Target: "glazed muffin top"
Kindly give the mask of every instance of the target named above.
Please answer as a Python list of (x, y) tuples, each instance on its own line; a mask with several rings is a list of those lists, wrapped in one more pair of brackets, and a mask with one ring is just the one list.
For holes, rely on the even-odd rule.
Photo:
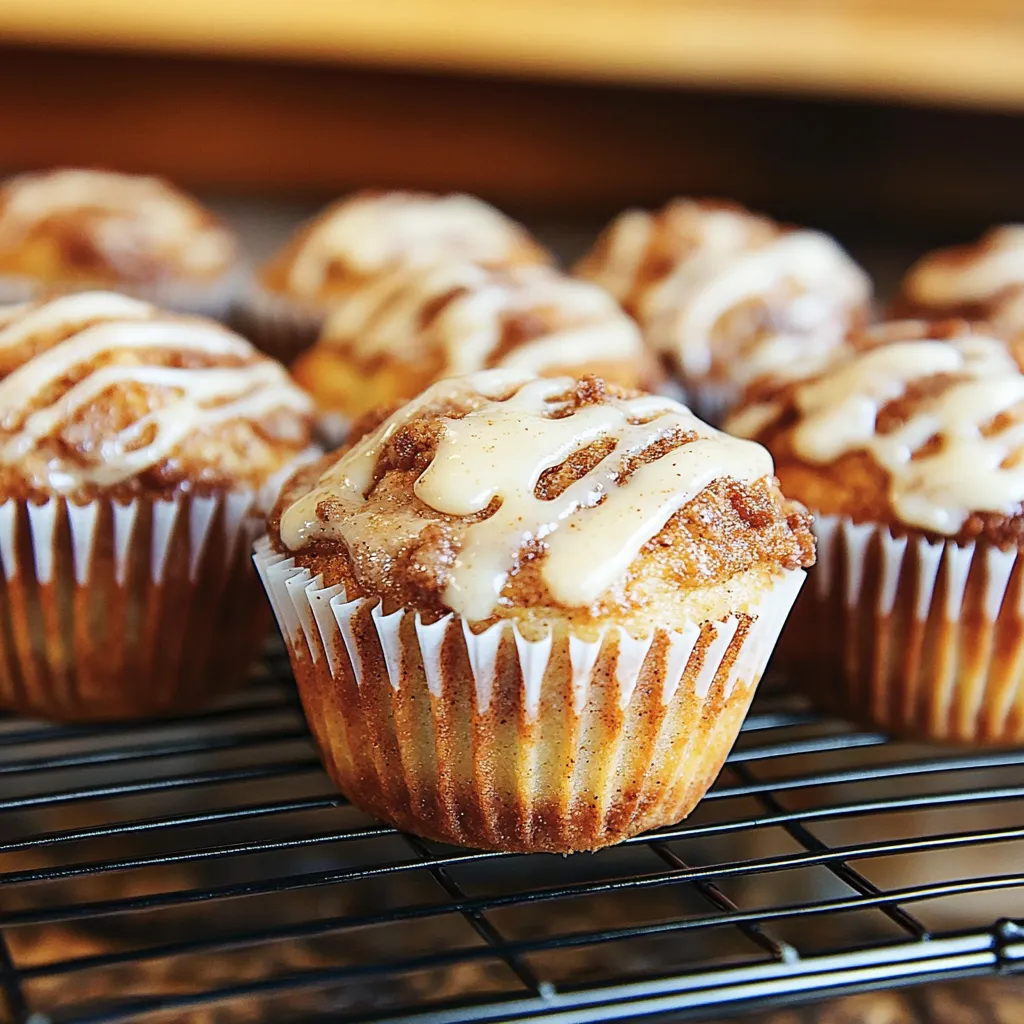
[(0, 310), (0, 500), (15, 497), (43, 500), (56, 493), (80, 502), (102, 495), (127, 499), (139, 493), (158, 496), (184, 490), (200, 493), (223, 489), (258, 489), (289, 466), (311, 443), (311, 403), (278, 363), (257, 352), (246, 340), (211, 321), (168, 314), (147, 303), (114, 293), (84, 292), (44, 302), (7, 307)]
[(398, 192), (362, 192), (336, 202), (303, 226), (281, 252), (265, 266), (260, 276), (263, 285), (273, 291), (308, 300), (330, 300), (384, 271), (406, 266), (421, 266), (450, 261), (507, 264), (552, 262), (551, 255), (520, 226), (495, 208), (469, 195), (454, 194), (441, 196), (426, 193)]
[(350, 445), (297, 475), (285, 487), (270, 524), (271, 542), (332, 584), (342, 584), (350, 597), (380, 597), (386, 608), (407, 607), (434, 618), (452, 610), (474, 624), (503, 616), (541, 619), (555, 615), (586, 627), (612, 619), (639, 633), (676, 623), (719, 617), (756, 600), (781, 571), (813, 562), (813, 546), (804, 509), (784, 501), (774, 481), (771, 457), (761, 446), (726, 436), (701, 422), (686, 408), (666, 398), (618, 389), (595, 377), (540, 379), (502, 369), (439, 382)]
[(0, 273), (34, 278), (58, 288), (92, 285), (144, 285), (168, 281), (212, 282), (230, 272), (237, 262), (237, 248), (233, 236), (215, 217), (187, 195), (158, 178), (97, 171), (68, 169), (21, 175), (0, 184)]
[(726, 430), (765, 443), (776, 459), (776, 471), (787, 493), (817, 513), (849, 517), (854, 521), (887, 524), (895, 535), (912, 531), (965, 543), (980, 537), (1007, 548), (1024, 539), (1024, 377), (1008, 345), (963, 321), (936, 323), (908, 321), (883, 325), (884, 343), (852, 350), (814, 378), (789, 384), (764, 403), (742, 407), (726, 422)]
[(932, 316), (956, 316), (987, 321), (1001, 335), (1024, 335), (1024, 225), (1005, 225), (991, 229), (975, 243), (939, 250), (926, 255), (911, 267), (901, 283), (893, 308), (897, 315)]
[(621, 214), (602, 234), (590, 254), (577, 266), (576, 273), (607, 288), (641, 324), (648, 342), (676, 366), (684, 380), (733, 382), (742, 385), (762, 375), (786, 376), (805, 359), (838, 345), (849, 328), (867, 321), (871, 296), (871, 281), (832, 238), (817, 231), (790, 229), (734, 204), (676, 198), (657, 213), (633, 210)]
[(356, 364), (370, 368), (387, 361), (403, 362), (416, 370), (411, 396), (421, 389), (419, 378), (426, 377), (425, 383), (444, 376), (456, 376), (498, 366), (539, 374), (556, 367), (627, 361), (643, 366), (645, 353), (637, 325), (608, 293), (596, 286), (570, 278), (549, 267), (531, 265), (488, 267), (470, 263), (450, 263), (392, 271), (373, 279), (328, 316), (319, 345)]

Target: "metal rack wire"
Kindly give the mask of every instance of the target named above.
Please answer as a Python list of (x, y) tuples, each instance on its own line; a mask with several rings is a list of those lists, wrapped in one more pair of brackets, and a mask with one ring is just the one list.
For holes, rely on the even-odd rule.
[(677, 1020), (858, 989), (1024, 969), (1024, 871), (1024, 751), (939, 750), (898, 745), (815, 716), (784, 692), (760, 696), (723, 775), (690, 820), (594, 855), (526, 857), (447, 848), (398, 833), (363, 816), (332, 792), (310, 744), (283, 656), (270, 652), (251, 688), (234, 701), (186, 720), (71, 730), (10, 720), (0, 722), (0, 985), (11, 1021), (98, 1024), (123, 1021), (399, 1020), (449, 1024), (533, 1019), (561, 1023), (671, 1014)]

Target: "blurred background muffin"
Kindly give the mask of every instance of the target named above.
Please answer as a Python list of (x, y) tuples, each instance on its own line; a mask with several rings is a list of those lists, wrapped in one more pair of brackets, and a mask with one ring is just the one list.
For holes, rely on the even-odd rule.
[(591, 252), (576, 266), (576, 273), (607, 288), (640, 323), (645, 339), (681, 383), (688, 401), (700, 414), (716, 423), (738, 399), (745, 385), (757, 378), (785, 376), (827, 356), (851, 328), (864, 325), (870, 315), (871, 281), (833, 239), (819, 232), (791, 229), (730, 203), (676, 199), (655, 214), (634, 210), (623, 213), (600, 236)]
[(250, 563), (250, 545), (280, 482), (310, 446), (311, 404), (283, 368), (213, 321), (164, 313), (146, 302), (113, 293), (84, 292), (45, 302), (19, 305), (0, 313), (0, 651), (0, 706), (30, 715), (57, 719), (126, 718), (196, 707), (242, 681), (267, 626), (265, 605)]
[(1024, 576), (1018, 555), (1024, 523), (1024, 377), (1005, 343), (959, 321), (909, 321), (884, 327), (886, 344), (868, 345), (833, 363), (821, 374), (783, 389), (765, 404), (737, 412), (726, 424), (734, 432), (758, 439), (772, 451), (781, 485), (813, 512), (820, 561), (786, 636), (785, 660), (813, 698), (888, 732), (934, 740), (1012, 745), (1024, 739), (1024, 633), (1018, 611)]
[(224, 224), (192, 198), (160, 178), (81, 169), (66, 169), (19, 175), (0, 184), (0, 301), (14, 301), (92, 289), (112, 289), (149, 299), (173, 310), (226, 317), (241, 279), (236, 239)]
[(295, 362), (293, 371), (299, 383), (313, 395), (329, 433), (337, 437), (347, 423), (375, 407), (407, 401), (438, 379), (501, 366), (551, 376), (592, 373), (625, 387), (654, 386), (659, 378), (658, 366), (643, 345), (637, 325), (602, 288), (566, 276), (545, 265), (484, 266), (479, 264), (453, 262), (383, 272), (350, 294), (329, 317), (318, 342)]
[(893, 305), (894, 316), (959, 317), (988, 322), (994, 331), (1024, 346), (1024, 224), (991, 227), (977, 242), (927, 253), (909, 269), (900, 284)]
[(298, 230), (287, 244), (261, 270), (237, 312), (241, 329), (262, 348), (287, 362), (315, 339), (327, 314), (357, 294), (381, 274), (411, 267), (425, 267), (457, 260), (497, 265), (548, 264), (554, 258), (519, 225), (488, 204), (465, 194), (438, 195), (416, 192), (362, 192), (332, 204)]

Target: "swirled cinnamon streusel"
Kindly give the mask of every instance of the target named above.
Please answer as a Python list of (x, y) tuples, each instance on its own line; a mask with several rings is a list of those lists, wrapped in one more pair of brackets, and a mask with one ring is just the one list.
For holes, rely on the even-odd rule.
[(237, 260), (237, 245), (228, 229), (193, 199), (159, 178), (80, 169), (68, 169), (21, 175), (0, 183), (0, 274), (31, 282), (34, 293), (52, 293), (94, 287), (116, 287), (123, 291), (159, 285), (203, 287), (217, 283), (230, 274)]
[(508, 614), (553, 612), (585, 623), (623, 614), (636, 629), (700, 612), (709, 616), (744, 589), (814, 560), (805, 511), (784, 501), (775, 484), (771, 459), (763, 448), (718, 432), (669, 399), (615, 388), (596, 378), (539, 379), (509, 371), (492, 371), (438, 383), (351, 445), (348, 450), (302, 472), (286, 487), (271, 523), (271, 535), (282, 550), (355, 595), (380, 595), (388, 606), (414, 607), (435, 616), (449, 609), (475, 623)]
[(817, 231), (790, 229), (734, 204), (676, 199), (656, 213), (630, 210), (613, 221), (575, 272), (607, 288), (639, 322), (649, 345), (664, 357), (699, 403), (704, 398), (720, 407), (733, 404), (744, 387), (757, 378), (794, 376), (839, 345), (847, 331), (867, 320), (871, 295), (871, 281), (833, 239)]
[(547, 375), (594, 373), (626, 386), (648, 385), (658, 377), (657, 367), (645, 348), (636, 324), (607, 292), (592, 284), (574, 279), (546, 266), (488, 267), (472, 263), (456, 262), (384, 272), (357, 290), (329, 316), (318, 343), (296, 362), (293, 373), (314, 396), (320, 409), (353, 418), (378, 405), (410, 399), (438, 379), (499, 367)]
[(99, 493), (129, 498), (132, 494), (259, 486), (293, 461), (310, 443), (311, 402), (279, 364), (260, 354), (242, 338), (211, 321), (168, 314), (143, 301), (108, 292), (83, 292), (46, 302), (23, 304), (0, 314), (0, 492), (6, 497), (44, 498), (55, 494), (85, 501)]
[(911, 267), (901, 283), (893, 308), (894, 314), (905, 316), (946, 317), (952, 316), (985, 321), (1002, 337), (1024, 339), (1024, 224), (998, 226), (988, 231), (975, 243), (930, 252)]
[(763, 402), (739, 410), (726, 424), (730, 431), (757, 439), (772, 450), (785, 491), (819, 513), (849, 516), (855, 522), (887, 523), (894, 532), (916, 531), (965, 544), (981, 537), (1000, 547), (1017, 545), (1024, 537), (1024, 379), (1010, 345), (960, 320), (940, 323), (909, 321), (883, 325), (885, 344), (862, 346), (817, 376), (785, 387)]
[(270, 291), (305, 300), (329, 301), (382, 272), (402, 267), (425, 266), (451, 261), (508, 264), (551, 262), (551, 256), (520, 226), (493, 207), (471, 196), (454, 194), (441, 196), (415, 192), (361, 192), (335, 203), (303, 227), (288, 244), (261, 272), (260, 281)]

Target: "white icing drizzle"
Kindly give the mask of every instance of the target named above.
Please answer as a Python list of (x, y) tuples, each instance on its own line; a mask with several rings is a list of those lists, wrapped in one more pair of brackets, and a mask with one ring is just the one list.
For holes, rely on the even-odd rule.
[[(582, 264), (580, 272), (605, 287), (633, 309), (651, 345), (675, 358), (686, 379), (699, 380), (720, 374), (741, 385), (763, 376), (788, 376), (803, 358), (816, 358), (839, 345), (849, 325), (851, 313), (869, 302), (872, 287), (866, 275), (831, 237), (815, 231), (784, 231), (772, 222), (742, 210), (722, 209), (690, 201), (675, 201), (657, 216), (633, 210), (619, 218), (606, 236), (604, 248)], [(761, 336), (740, 339), (741, 356), (726, 363), (716, 358), (715, 329), (727, 314), (753, 300), (762, 300), (770, 310), (772, 328), (755, 327)], [(649, 282), (642, 279), (651, 248), (679, 252), (669, 272)], [(676, 244), (659, 243), (664, 235)]]
[[(956, 534), (972, 512), (1017, 513), (1024, 498), (1024, 466), (1016, 460), (1024, 445), (1024, 427), (1018, 407), (1024, 402), (1024, 378), (1002, 341), (977, 336), (951, 341), (902, 341), (866, 351), (838, 364), (817, 379), (795, 386), (792, 398), (801, 416), (792, 436), (795, 454), (811, 463), (826, 464), (854, 451), (866, 451), (889, 475), (889, 501), (897, 517), (906, 524), (944, 535)], [(886, 434), (876, 432), (878, 412), (888, 403), (905, 395), (911, 386), (939, 374), (956, 377), (933, 396), (915, 399), (906, 422)], [(1016, 411), (999, 430), (990, 433), (993, 421), (1010, 411)], [(933, 450), (924, 448), (933, 437), (939, 439)], [(730, 429), (740, 429), (742, 420), (730, 422)], [(761, 413), (760, 427), (771, 420)]]
[(356, 276), (371, 276), (389, 267), (430, 265), (445, 261), (499, 262), (507, 259), (517, 250), (531, 243), (526, 231), (495, 208), (471, 196), (457, 194), (442, 196), (415, 193), (393, 192), (380, 195), (357, 195), (334, 205), (313, 222), (312, 228), (290, 266), (288, 284), (294, 293), (312, 298), (322, 289), (330, 265), (341, 264)]
[[(69, 493), (86, 484), (113, 486), (167, 459), (186, 437), (237, 419), (258, 419), (281, 411), (306, 416), (312, 404), (279, 364), (258, 354), (246, 340), (211, 322), (171, 317), (146, 303), (111, 293), (87, 292), (24, 308), (23, 315), (0, 329), (0, 353), (44, 337), (50, 345), (0, 380), (0, 465), (18, 465), (40, 453), (50, 488)], [(135, 383), (158, 390), (160, 397), (150, 412), (105, 438), (95, 463), (65, 458), (47, 447), (47, 441), (109, 390)], [(147, 353), (170, 350), (203, 357), (214, 365), (184, 368), (148, 362)], [(68, 388), (59, 383), (94, 361), (100, 362)]]
[(903, 286), (906, 294), (921, 304), (938, 307), (988, 302), (1008, 288), (1024, 287), (1024, 224), (1002, 226), (988, 232), (979, 243), (968, 250), (954, 251), (944, 250), (924, 257), (908, 273)]
[[(540, 380), (501, 370), (438, 383), (358, 443), (323, 474), (315, 487), (284, 510), (280, 536), (289, 550), (301, 549), (319, 536), (361, 544), (367, 493), (382, 446), (402, 424), (445, 399), (490, 398), (459, 419), (442, 419), (444, 429), (433, 460), (414, 484), (415, 496), (438, 512), (457, 517), (477, 515), (497, 497), (501, 505), (490, 517), (464, 526), (462, 546), (443, 598), (446, 605), (471, 622), (486, 618), (493, 612), (521, 549), (532, 542), (542, 541), (547, 553), (540, 566), (543, 578), (555, 601), (570, 607), (587, 607), (624, 576), (643, 546), (663, 528), (671, 516), (717, 479), (728, 477), (748, 483), (773, 474), (772, 459), (761, 446), (724, 435), (698, 420), (687, 408), (661, 396), (644, 396), (585, 407), (559, 418), (560, 398), (574, 385), (570, 378)], [(615, 450), (553, 500), (541, 500), (535, 492), (541, 474), (597, 440), (615, 438)], [(682, 430), (698, 437), (637, 469), (623, 482), (618, 476), (622, 459)], [(317, 506), (327, 498), (338, 505), (326, 523), (317, 516)]]
[[(345, 348), (360, 362), (383, 356), (411, 362), (441, 353), (444, 361), (441, 376), (464, 375), (487, 367), (500, 343), (506, 322), (525, 315), (544, 326), (535, 336), (504, 353), (496, 364), (532, 373), (602, 361), (642, 360), (643, 345), (637, 325), (608, 293), (593, 284), (570, 278), (547, 266), (484, 267), (473, 263), (453, 263), (429, 267), (398, 270), (373, 277), (338, 306), (325, 325), (321, 343)], [(424, 313), (435, 303), (454, 292), (458, 293), (424, 326)]]
[(176, 260), (191, 273), (204, 274), (226, 269), (235, 255), (234, 241), (222, 226), (209, 222), (198, 204), (159, 178), (75, 169), (21, 175), (5, 182), (0, 191), (0, 250), (15, 248), (30, 232), (51, 217), (83, 211), (97, 212), (103, 215), (89, 223), (95, 245), (116, 265), (130, 263), (141, 239), (154, 251), (173, 252)]

